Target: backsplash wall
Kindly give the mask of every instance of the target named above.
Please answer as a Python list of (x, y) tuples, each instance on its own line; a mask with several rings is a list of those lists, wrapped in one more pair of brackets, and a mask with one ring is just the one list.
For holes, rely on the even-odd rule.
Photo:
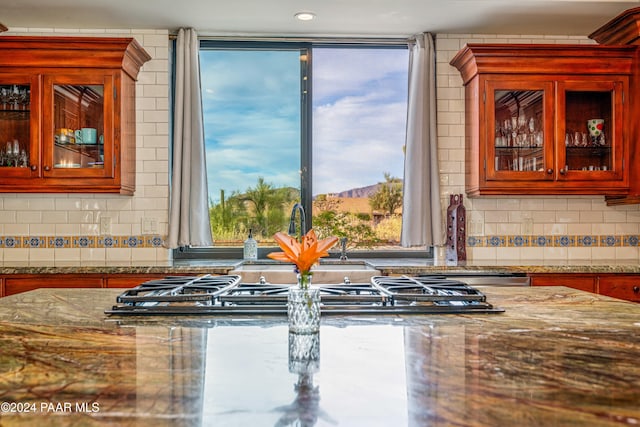
[[(120, 37), (134, 37), (153, 58), (141, 68), (136, 86), (136, 190), (134, 196), (94, 194), (18, 194), (0, 193), (0, 262), (13, 266), (31, 265), (80, 266), (123, 265), (162, 265), (171, 262), (170, 251), (162, 247), (163, 238), (167, 233), (169, 182), (168, 174), (169, 142), (169, 75), (168, 71), (169, 39), (167, 30), (105, 29), (86, 30), (50, 28), (13, 28), (5, 35)], [(111, 234), (101, 236), (99, 223), (102, 216), (111, 218)], [(142, 234), (142, 218), (156, 224), (156, 229)]]
[[(167, 30), (106, 29), (87, 30), (42, 28), (12, 28), (6, 35), (83, 36), (135, 37), (153, 58), (142, 67), (137, 84), (137, 136), (136, 191), (134, 196), (87, 194), (0, 194), (0, 261), (7, 265), (55, 265), (59, 266), (110, 265), (163, 265), (171, 262), (171, 252), (160, 245), (167, 232), (169, 182), (169, 77), (168, 68), (169, 42)], [(470, 260), (487, 264), (525, 262), (529, 260), (551, 260), (559, 262), (610, 260), (639, 261), (638, 236), (640, 232), (640, 210), (638, 206), (607, 207), (602, 197), (484, 197), (464, 200), (467, 211), (468, 256)], [(442, 200), (445, 210), (450, 194), (464, 193), (464, 91), (459, 72), (448, 63), (465, 43), (594, 43), (585, 37), (541, 36), (510, 36), (437, 34), (438, 126)], [(111, 217), (113, 232), (108, 236), (100, 236), (99, 223), (102, 216)], [(157, 224), (157, 233), (142, 234), (142, 218), (154, 219)]]
[[(470, 261), (491, 264), (527, 262), (534, 260), (554, 261), (558, 264), (585, 261), (590, 262), (639, 261), (638, 241), (640, 230), (640, 209), (637, 205), (607, 207), (602, 196), (533, 196), (529, 197), (492, 197), (464, 198), (467, 214), (467, 256)], [(466, 43), (545, 43), (594, 44), (592, 40), (585, 37), (545, 36), (438, 34), (436, 42), (437, 56), (437, 109), (442, 202), (445, 212), (450, 194), (464, 193), (465, 175), (465, 148), (464, 144), (465, 124), (464, 88), (459, 72), (448, 63)]]

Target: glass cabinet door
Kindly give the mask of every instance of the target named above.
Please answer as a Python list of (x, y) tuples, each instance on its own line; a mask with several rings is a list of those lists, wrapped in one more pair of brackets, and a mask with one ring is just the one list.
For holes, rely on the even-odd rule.
[(72, 76), (57, 76), (53, 79), (49, 77), (45, 77), (45, 103), (52, 106), (51, 122), (45, 124), (44, 170), (46, 175), (61, 176), (71, 176), (104, 177), (112, 174), (111, 168), (105, 168), (105, 164), (110, 164), (112, 154), (111, 145), (112, 116), (108, 112), (113, 111), (110, 97), (104, 94), (112, 94), (112, 81), (109, 76), (100, 75), (96, 78)]
[(487, 120), (487, 158), (486, 163), (487, 179), (527, 179), (553, 179), (552, 165), (553, 149), (551, 142), (553, 140), (551, 120), (544, 119), (550, 110), (552, 87), (550, 82), (488, 81), (486, 90)]
[(0, 176), (7, 177), (30, 177), (38, 173), (38, 144), (39, 140), (38, 103), (32, 101), (37, 95), (39, 88), (37, 77), (1, 74), (0, 79)]
[(559, 110), (564, 113), (564, 120), (559, 120), (557, 139), (564, 141), (558, 159), (561, 177), (579, 179), (601, 179), (606, 176), (611, 177), (621, 173), (622, 151), (622, 96), (623, 82), (596, 82), (566, 81), (558, 83), (558, 98)]

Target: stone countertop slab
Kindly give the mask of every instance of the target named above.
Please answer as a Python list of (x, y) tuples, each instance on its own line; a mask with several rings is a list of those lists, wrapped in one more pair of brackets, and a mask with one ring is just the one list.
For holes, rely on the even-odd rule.
[[(559, 263), (555, 260), (530, 260), (508, 261), (471, 261), (458, 265), (450, 265), (430, 259), (412, 258), (372, 258), (370, 259), (351, 259), (345, 264), (366, 264), (386, 275), (406, 274), (411, 275), (449, 272), (512, 273), (562, 273), (605, 274), (609, 273), (640, 274), (640, 263), (636, 260), (576, 260)], [(0, 274), (6, 275), (17, 274), (186, 274), (226, 274), (242, 265), (244, 261), (235, 259), (221, 260), (183, 260), (163, 265), (114, 265), (92, 266), (43, 266), (33, 265), (18, 266), (0, 262)], [(322, 264), (341, 264), (340, 260), (322, 260)], [(273, 265), (273, 260), (260, 260), (256, 264)]]
[(318, 361), (303, 374), (288, 356), (293, 344), (300, 343), (288, 335), (285, 317), (107, 317), (103, 311), (113, 305), (120, 290), (100, 289), (42, 289), (0, 299), (0, 387), (2, 424), (12, 425), (225, 426), (283, 426), (306, 419), (307, 425), (386, 426), (616, 426), (640, 424), (640, 305), (562, 287), (480, 287), (491, 303), (506, 310), (502, 314), (383, 316), (323, 316), (318, 341)]

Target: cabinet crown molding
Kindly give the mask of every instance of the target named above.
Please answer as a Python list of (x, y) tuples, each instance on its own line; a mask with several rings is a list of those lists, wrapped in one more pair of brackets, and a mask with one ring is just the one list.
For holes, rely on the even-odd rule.
[[(628, 75), (632, 73), (633, 61), (636, 48), (631, 46), (570, 45), (564, 44), (553, 45), (547, 44), (467, 44), (458, 52), (450, 62), (461, 74), (464, 84), (468, 83), (476, 74), (504, 74), (515, 75), (520, 74), (553, 75), (563, 74), (568, 75)], [(616, 64), (615, 68), (610, 66), (612, 62)]]

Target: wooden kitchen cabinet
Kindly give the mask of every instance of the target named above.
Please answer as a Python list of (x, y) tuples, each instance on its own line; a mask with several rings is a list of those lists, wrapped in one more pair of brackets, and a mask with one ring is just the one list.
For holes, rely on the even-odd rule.
[[(640, 203), (640, 142), (640, 123), (636, 118), (640, 112), (640, 96), (636, 95), (640, 93), (640, 65), (636, 65), (634, 69), (630, 90), (633, 95), (630, 100), (632, 121), (630, 132), (630, 185), (629, 194), (622, 196), (606, 196), (607, 205), (636, 204)], [(624, 45), (640, 47), (640, 6), (623, 12), (592, 33), (588, 36), (602, 45)], [(640, 64), (640, 51), (636, 63)]]
[[(626, 194), (629, 189), (629, 87), (635, 51), (633, 47), (612, 47), (573, 45), (531, 45), (471, 44), (464, 47), (451, 62), (461, 73), (465, 87), (466, 129), (466, 192), (471, 196), (487, 195), (574, 194)], [(590, 132), (587, 122), (598, 118)]]
[(22, 37), (1, 37), (0, 42), (0, 192), (76, 192), (133, 194), (135, 187), (135, 83), (140, 67), (151, 58), (133, 38)]

